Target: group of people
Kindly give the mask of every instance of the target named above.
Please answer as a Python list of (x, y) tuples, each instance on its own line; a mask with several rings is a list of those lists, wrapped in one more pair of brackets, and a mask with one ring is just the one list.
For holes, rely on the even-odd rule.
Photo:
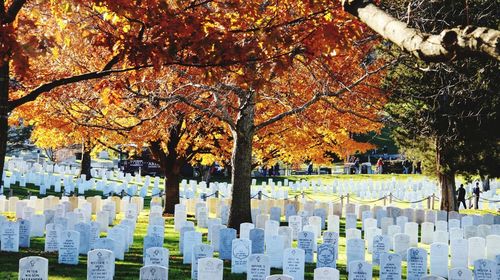
[[(414, 163), (407, 159), (406, 159), (402, 162), (403, 170), (403, 174), (421, 174), (422, 172), (421, 161), (418, 161)], [(360, 159), (355, 156), (351, 156), (353, 157), (349, 158), (349, 162), (352, 163), (353, 173), (357, 174), (361, 173), (361, 168)], [(383, 174), (384, 170), (384, 167), (385, 163), (382, 157), (379, 157), (375, 165), (375, 173), (378, 174)]]
[(403, 174), (422, 174), (422, 166), (421, 161), (416, 161), (414, 165), (413, 162), (407, 159), (404, 159), (402, 163), (403, 170)]
[(263, 177), (279, 176), (281, 175), (280, 170), (280, 166), (278, 162), (273, 166), (269, 167), (265, 167), (265, 166), (261, 168), (260, 172)]
[[(460, 207), (460, 203), (462, 203), (465, 210), (466, 208), (467, 210), (467, 206), (465, 201), (467, 192), (466, 191), (463, 184), (461, 184), (457, 191), (457, 207)], [(476, 182), (476, 186), (474, 187), (472, 191), (474, 202), (474, 209), (478, 209), (479, 200), (481, 191), (479, 186), (479, 182)], [(469, 208), (472, 208), (472, 205), (469, 205)]]

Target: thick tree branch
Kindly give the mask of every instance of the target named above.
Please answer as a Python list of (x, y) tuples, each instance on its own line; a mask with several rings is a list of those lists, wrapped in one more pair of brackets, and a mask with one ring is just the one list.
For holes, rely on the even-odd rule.
[(42, 94), (50, 91), (58, 87), (82, 81), (96, 79), (104, 77), (110, 75), (114, 73), (120, 73), (134, 70), (138, 70), (150, 66), (137, 66), (123, 69), (119, 69), (100, 71), (91, 72), (83, 74), (70, 77), (64, 78), (47, 83), (40, 86), (30, 92), (26, 95), (15, 100), (9, 101), (9, 112), (20, 106), (24, 104), (35, 100)]
[(468, 26), (464, 27), (459, 26), (455, 28), (443, 30), (439, 35), (424, 33), (417, 29), (409, 27), (406, 23), (398, 20), (371, 3), (373, 1), (367, 0), (341, 0), (345, 10), (355, 16), (380, 35), (394, 43), (404, 50), (421, 59), (428, 62), (445, 62), (461, 56), (488, 56), (500, 62), (500, 31), (483, 27)]
[(1, 19), (1, 23), (4, 24), (9, 24), (13, 22), (16, 19), (17, 15), (23, 6), (25, 4), (26, 0), (14, 0), (4, 15), (5, 16)]

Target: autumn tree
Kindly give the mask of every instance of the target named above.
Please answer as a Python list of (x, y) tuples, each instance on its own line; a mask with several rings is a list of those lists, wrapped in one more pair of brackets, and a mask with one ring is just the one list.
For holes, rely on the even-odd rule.
[[(141, 154), (143, 149), (147, 148), (159, 163), (165, 176), (165, 213), (173, 214), (175, 204), (179, 204), (179, 185), (181, 168), (186, 164), (193, 164), (197, 162), (204, 164), (210, 164), (224, 156), (225, 147), (230, 146), (224, 129), (217, 120), (198, 114), (190, 107), (182, 103), (155, 101), (155, 97), (161, 92), (171, 92), (183, 87), (183, 71), (177, 71), (174, 66), (161, 72), (150, 70), (130, 73), (117, 77), (112, 77), (96, 82), (87, 82), (82, 85), (72, 87), (70, 92), (63, 94), (57, 90), (40, 98), (28, 106), (22, 108), (23, 118), (35, 124), (37, 129), (46, 131), (43, 140), (66, 134), (65, 141), (74, 141), (70, 136), (75, 133), (84, 133), (92, 138), (92, 144), (112, 148), (119, 144), (130, 154)], [(191, 75), (199, 75), (196, 68)], [(42, 104), (50, 104), (49, 108)]]
[[(313, 19), (328, 16), (327, 1), (317, 6), (310, 3), (282, 3), (279, 11), (250, 1), (241, 3), (205, 1), (201, 2), (169, 3), (162, 1), (142, 1), (138, 2), (122, 1), (34, 1), (15, 0), (0, 2), (1, 37), (0, 98), (2, 106), (0, 110), (0, 171), (4, 163), (9, 114), (15, 109), (58, 87), (91, 79), (97, 79), (115, 73), (148, 67), (158, 67), (162, 65), (184, 65), (196, 67), (219, 67), (270, 59), (298, 52), (296, 43), (304, 36), (283, 36), (276, 30), (287, 22), (293, 30), (301, 30), (303, 21), (314, 24)], [(78, 67), (68, 67), (57, 58), (74, 58), (62, 55), (61, 51), (73, 50), (76, 58), (86, 53), (88, 60), (78, 61)], [(275, 21), (277, 12), (294, 11)], [(97, 54), (100, 59), (89, 59)], [(248, 40), (242, 40), (249, 35)]]
[[(179, 90), (170, 95), (153, 99), (160, 101), (182, 101), (201, 112), (216, 118), (225, 123), (231, 132), (233, 143), (231, 159), (233, 193), (229, 225), (236, 228), (242, 222), (250, 220), (250, 188), (254, 146), (265, 148), (266, 143), (276, 141), (272, 145), (278, 149), (283, 149), (283, 154), (292, 155), (292, 149), (302, 143), (302, 149), (294, 152), (304, 152), (303, 156), (312, 156), (320, 151), (324, 154), (327, 145), (323, 145), (322, 149), (306, 149), (308, 143), (318, 144), (328, 139), (332, 146), (350, 143), (345, 141), (350, 131), (363, 132), (380, 129), (380, 124), (376, 122), (378, 112), (384, 99), (377, 91), (370, 87), (370, 82), (377, 83), (378, 79), (371, 76), (385, 68), (374, 62), (370, 65), (361, 65), (357, 68), (352, 66), (343, 55), (339, 54), (340, 58), (329, 60), (330, 64), (325, 64), (323, 59), (307, 60), (303, 57), (293, 59), (293, 66), (282, 72), (279, 68), (273, 68), (268, 72), (261, 72), (238, 67), (237, 71), (217, 72), (219, 82), (210, 83), (205, 80), (196, 79), (182, 87), (198, 94), (181, 94)], [(362, 150), (370, 146), (361, 144), (357, 147)], [(338, 73), (345, 73), (344, 69), (350, 69), (350, 75)], [(356, 53), (351, 53), (353, 59), (357, 59)], [(303, 128), (305, 132), (294, 132)], [(361, 49), (358, 54), (363, 54)]]
[[(10, 1), (0, 1), (0, 58), (0, 173), (3, 172), (5, 157), (9, 116), (12, 112), (21, 106), (35, 100), (41, 95), (49, 92), (54, 89), (86, 80), (100, 78), (111, 74), (130, 70), (123, 63), (120, 67), (116, 67), (121, 57), (118, 52), (113, 51), (113, 45), (109, 45), (98, 35), (106, 31), (106, 27), (98, 24), (103, 22), (101, 15), (93, 10), (81, 5), (74, 5), (69, 1), (35, 1), (14, 0)], [(89, 53), (88, 59), (93, 54), (97, 54), (105, 59), (83, 61), (78, 59), (77, 53)], [(59, 59), (62, 53), (72, 51), (73, 57), (65, 57), (66, 63), (70, 59), (75, 59), (71, 67)], [(131, 69), (139, 68), (135, 66)]]
[[(68, 119), (64, 117), (64, 112), (55, 110), (57, 106), (55, 101), (45, 98), (41, 98), (24, 110), (17, 110), (11, 119), (19, 118), (24, 121), (21, 125), (30, 125), (34, 128), (31, 134), (31, 141), (39, 148), (46, 150), (55, 150), (74, 145), (79, 145), (81, 149), (80, 175), (85, 175), (87, 180), (92, 179), (91, 170), (91, 154), (94, 148), (97, 144), (97, 137), (101, 136), (100, 132), (81, 128), (73, 123)], [(51, 104), (49, 108), (45, 107), (46, 104)]]

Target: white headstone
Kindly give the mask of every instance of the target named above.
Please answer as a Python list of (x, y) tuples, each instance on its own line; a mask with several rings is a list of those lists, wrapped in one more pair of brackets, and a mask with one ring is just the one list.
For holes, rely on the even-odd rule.
[(485, 258), (485, 249), (486, 243), (484, 238), (478, 237), (472, 237), (468, 239), (469, 246), (468, 247), (468, 251), (469, 255), (468, 256), (469, 266), (473, 265), (476, 260), (483, 259)]
[(314, 271), (314, 280), (339, 280), (340, 273), (339, 272), (337, 269), (328, 267), (323, 267), (321, 268), (316, 268)]
[(193, 231), (187, 231), (189, 232), (185, 232), (184, 236), (183, 257), (183, 264), (191, 264), (192, 260), (192, 253), (193, 247), (197, 245), (202, 243), (202, 236), (201, 232)]
[(450, 228), (449, 233), (449, 238), (450, 242), (455, 239), (462, 239), (464, 238), (464, 234), (463, 229), (459, 228)]
[(499, 255), (500, 253), (500, 236), (498, 235), (488, 235), (486, 238), (486, 258), (491, 260), (495, 260), (496, 255)]
[(28, 248), (30, 247), (30, 238), (31, 224), (29, 220), (21, 219), (19, 221), (18, 219), (19, 227), (19, 247)]
[(1, 251), (18, 252), (19, 250), (19, 222), (18, 222), (6, 221), (8, 222), (4, 222), (1, 228), (1, 235), (0, 242), (1, 248), (0, 246)]
[(304, 250), (297, 248), (289, 248), (285, 250), (283, 258), (283, 273), (287, 275), (292, 276), (294, 280), (304, 280), (305, 263), (305, 259)]
[(90, 249), (90, 224), (84, 223), (78, 223), (74, 225), (74, 230), (79, 232), (80, 233), (80, 237), (79, 246), (80, 244), (79, 250), (79, 254), (83, 254), (83, 255), (87, 254)]
[(115, 242), (115, 250), (112, 252), (115, 254), (115, 258), (119, 260), (124, 260), (124, 256), (126, 247), (126, 235), (125, 230), (124, 229), (116, 227), (116, 226), (108, 230), (108, 238), (113, 239)]
[(474, 261), (474, 279), (477, 280), (483, 280), (498, 279), (497, 272), (497, 264), (495, 261), (484, 259), (478, 259)]
[(401, 274), (402, 275), (401, 263), (402, 259), (399, 254), (387, 253), (382, 253), (380, 257), (380, 280), (402, 280)]
[(433, 235), (433, 240), (434, 244), (435, 242), (444, 243), (448, 244), (449, 233), (447, 231), (443, 231), (439, 230), (437, 231), (435, 231)]
[(340, 232), (340, 223), (339, 216), (335, 215), (328, 215), (328, 217), (327, 230), (329, 231), (338, 232), (336, 233)]
[(364, 261), (365, 259), (365, 241), (362, 239), (356, 238), (351, 239), (347, 240), (346, 245), (347, 265), (348, 269), (351, 262), (358, 261)]
[(115, 266), (115, 258), (113, 252), (109, 250), (101, 249), (96, 249), (88, 252), (87, 257), (87, 279), (97, 280), (98, 279), (107, 280), (111, 280), (114, 278)]
[(448, 280), (472, 280), (473, 276), (472, 273), (471, 269), (470, 271), (467, 267), (459, 267), (451, 269), (450, 268), (448, 275)]
[(59, 240), (62, 230), (63, 230), (61, 225), (52, 223), (50, 223), (46, 225), (45, 250), (43, 251), (47, 252), (54, 252), (58, 251), (59, 247)]
[(269, 277), (270, 273), (270, 263), (269, 258), (267, 255), (261, 254), (252, 254), (249, 258), (247, 264), (247, 280), (265, 280), (268, 275)]
[(421, 224), (421, 243), (426, 244), (430, 244), (433, 242), (434, 224), (430, 222), (425, 222)]
[(145, 266), (140, 269), (140, 280), (168, 280), (168, 269), (162, 266), (152, 265), (148, 265), (150, 266)]
[(162, 266), (167, 268), (168, 270), (169, 266), (169, 251), (167, 248), (159, 247), (151, 247), (147, 249), (144, 258), (144, 264), (145, 266), (152, 265)]
[(283, 236), (284, 240), (284, 248), (290, 248), (292, 245), (293, 238), (292, 237), (292, 230), (290, 227), (286, 226), (280, 226), (278, 230), (278, 235)]
[(194, 280), (198, 279), (198, 260), (204, 258), (211, 258), (213, 257), (213, 253), (214, 251), (212, 246), (205, 244), (198, 244), (193, 247), (192, 257), (191, 272), (191, 278)]
[(223, 261), (219, 259), (215, 258), (202, 258), (198, 260), (198, 279), (202, 280), (206, 279), (213, 280), (222, 280), (223, 278)]
[(453, 239), (450, 243), (450, 250), (451, 260), (450, 262), (451, 268), (464, 267), (468, 267), (468, 258), (465, 256), (468, 256), (468, 241), (465, 239)]
[(234, 273), (246, 273), (247, 269), (247, 265), (248, 259), (251, 254), (251, 241), (248, 239), (233, 239), (232, 241), (231, 272)]
[(313, 263), (314, 250), (314, 246), (316, 243), (314, 233), (309, 231), (303, 231), (299, 233), (298, 238), (297, 247), (303, 249), (305, 253), (305, 262), (308, 263)]
[(410, 238), (410, 246), (415, 247), (419, 246), (418, 245), (418, 224), (414, 222), (409, 222), (405, 224), (405, 234), (408, 234)]
[(240, 238), (245, 239), (250, 239), (250, 230), (256, 227), (251, 223), (243, 223), (241, 224), (240, 225)]
[(295, 216), (290, 216), (289, 219), (288, 224), (289, 226), (292, 230), (292, 236), (294, 240), (297, 240), (298, 236), (298, 233), (302, 231), (302, 218), (299, 216), (293, 215)]
[(18, 280), (31, 280), (35, 279), (40, 280), (48, 280), (48, 259), (42, 257), (34, 256), (24, 257), (19, 260), (19, 273)]
[(58, 264), (71, 264), (76, 265), (78, 264), (79, 248), (80, 235), (79, 232), (71, 230), (66, 230), (61, 232), (58, 254)]
[(270, 261), (270, 264), (272, 268), (281, 268), (282, 266), (283, 258), (284, 244), (284, 240), (283, 236), (275, 235), (266, 240), (266, 253), (269, 257)]
[(447, 243), (441, 243), (437, 242), (430, 245), (430, 271), (431, 275), (434, 275), (443, 277), (447, 277), (448, 273), (448, 258), (449, 252)]
[(372, 263), (375, 264), (380, 264), (380, 258), (381, 254), (386, 253), (388, 253), (390, 249), (390, 244), (389, 237), (386, 235), (377, 235), (373, 237), (372, 259)]
[(220, 243), (220, 230), (224, 228), (226, 228), (226, 226), (219, 224), (212, 224), (214, 225), (209, 225), (209, 230), (211, 234), (210, 242), (214, 249), (214, 251), (219, 251)]
[(348, 279), (351, 280), (371, 280), (372, 278), (372, 264), (369, 263), (364, 261), (351, 261), (353, 262), (349, 262)]
[(407, 254), (407, 280), (418, 280), (427, 274), (427, 252), (425, 249), (412, 247), (408, 249)]
[(400, 255), (404, 261), (406, 258), (408, 248), (410, 248), (410, 236), (404, 233), (402, 233), (394, 235), (393, 247), (394, 245), (394, 252)]
[(45, 224), (45, 216), (42, 214), (36, 214), (31, 217), (31, 234), (29, 234), (33, 237), (42, 237), (44, 236)]
[(353, 228), (351, 228), (346, 230), (346, 240), (358, 238), (361, 238), (361, 231), (359, 229)]

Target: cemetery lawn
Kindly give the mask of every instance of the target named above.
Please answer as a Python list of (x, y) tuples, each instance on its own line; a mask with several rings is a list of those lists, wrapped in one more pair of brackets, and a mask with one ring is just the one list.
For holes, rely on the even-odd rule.
[[(57, 263), (58, 253), (44, 253), (44, 238), (31, 238), (31, 248), (20, 248), (20, 253), (0, 252), (0, 279), (4, 280), (11, 279), (18, 279), (18, 267), (19, 259), (28, 256), (41, 256), (49, 259), (49, 279), (86, 279), (87, 256), (80, 256), (78, 265), (61, 265)], [(149, 207), (150, 197), (146, 197), (145, 202), (145, 209), (139, 216), (134, 237), (134, 242), (129, 251), (125, 255), (125, 261), (116, 261), (115, 274), (115, 279), (139, 279), (139, 271), (143, 264), (143, 239), (146, 234), (149, 217)], [(164, 247), (170, 250), (169, 273), (169, 279), (190, 279), (191, 266), (182, 264), (182, 254), (178, 248), (179, 233), (174, 231), (173, 222), (173, 217), (166, 217), (165, 238)], [(337, 265), (341, 275), (340, 279), (347, 279), (345, 245), (345, 220), (341, 218), (340, 223), (339, 258)], [(13, 194), (23, 199), (27, 197), (29, 192), (33, 195), (38, 195), (38, 189), (29, 184), (26, 188), (12, 187)], [(231, 274), (230, 262), (226, 261), (224, 265), (224, 279), (246, 279), (246, 274)], [(305, 279), (312, 279), (315, 264), (305, 264)], [(321, 194), (313, 194), (309, 193), (307, 197), (328, 201), (328, 196)], [(472, 214), (498, 213), (490, 211), (467, 210), (463, 213)], [(203, 233), (203, 242), (207, 244), (207, 229), (197, 229)], [(101, 194), (97, 191), (87, 191), (85, 197)], [(379, 267), (374, 265), (373, 276), (378, 279)], [(15, 218), (15, 213), (5, 213), (10, 221)], [(403, 277), (406, 277), (406, 263), (402, 262)], [(280, 274), (281, 270), (273, 269), (270, 274)], [(123, 218), (123, 214), (118, 214), (115, 223)], [(371, 262), (371, 255), (366, 252), (366, 260)], [(306, 176), (300, 176), (302, 178), (293, 178), (298, 176), (292, 176), (289, 180), (299, 180)], [(60, 195), (47, 190), (47, 195)], [(428, 246), (420, 244), (420, 246), (429, 250)], [(401, 207), (408, 207), (408, 205), (397, 205)], [(282, 219), (281, 225), (287, 225)], [(313, 176), (307, 178), (314, 181)], [(194, 221), (192, 217), (187, 219)], [(358, 229), (362, 225), (358, 223)], [(439, 208), (437, 203), (435, 209)]]
[[(57, 263), (58, 256), (57, 253), (44, 253), (44, 238), (31, 238), (31, 248), (20, 248), (20, 253), (4, 252), (0, 252), (0, 261), (1, 265), (0, 274), (0, 279), (5, 280), (18, 279), (18, 267), (19, 259), (28, 256), (41, 256), (49, 259), (49, 279), (86, 279), (87, 256), (79, 256), (79, 265), (63, 265)], [(121, 261), (117, 260), (115, 264), (115, 279), (139, 279), (139, 271), (143, 264), (142, 256), (143, 254), (143, 240), (147, 230), (148, 218), (149, 210), (144, 210), (138, 218), (136, 230), (134, 236), (134, 242), (128, 253), (125, 254), (125, 260)], [(182, 264), (182, 254), (178, 248), (179, 233), (174, 231), (173, 217), (166, 217), (165, 240), (164, 247), (170, 251), (169, 272), (169, 279), (190, 279), (191, 274), (190, 265)], [(337, 269), (339, 269), (341, 274), (341, 279), (347, 279), (346, 267), (345, 242), (345, 238), (341, 238), (339, 245), (339, 259), (337, 263)], [(246, 274), (231, 274), (230, 262), (225, 260), (224, 267), (224, 279), (246, 279)], [(315, 264), (306, 264), (305, 269), (305, 279), (312, 279)], [(342, 219), (340, 223), (341, 231), (341, 236), (345, 236), (344, 227), (344, 220)], [(203, 242), (207, 244), (207, 230), (201, 230), (203, 233)], [(272, 269), (270, 274), (278, 274), (282, 272), (280, 269)], [(8, 212), (7, 215), (8, 219), (14, 219), (15, 213)], [(378, 276), (378, 267), (374, 267), (374, 276)], [(122, 213), (117, 216), (117, 221), (124, 217)], [(367, 260), (371, 260), (371, 256), (367, 254)], [(194, 219), (189, 218), (188, 219), (194, 221)], [(362, 225), (358, 224), (358, 228)], [(214, 256), (218, 256), (217, 252)], [(296, 241), (294, 245), (296, 248)]]

